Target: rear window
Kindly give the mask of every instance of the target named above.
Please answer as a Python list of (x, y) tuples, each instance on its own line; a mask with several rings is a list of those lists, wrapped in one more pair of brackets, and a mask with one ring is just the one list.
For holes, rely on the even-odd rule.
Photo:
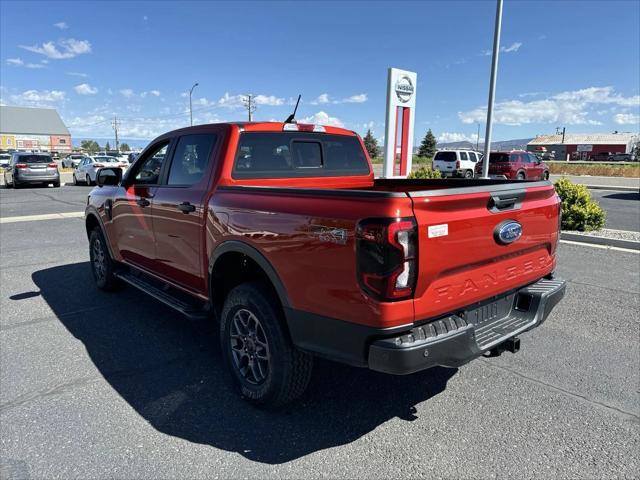
[(99, 157), (94, 157), (94, 160), (97, 162), (108, 163), (118, 163), (118, 159), (110, 156), (103, 156)]
[(274, 178), (363, 175), (369, 175), (369, 166), (358, 138), (354, 136), (334, 135), (317, 133), (293, 132), (272, 133), (268, 132), (246, 132), (241, 135), (232, 174), (233, 178)]
[(16, 157), (16, 162), (19, 163), (35, 164), (46, 163), (51, 163), (53, 159), (49, 156), (41, 155), (21, 155)]
[(434, 158), (434, 160), (438, 160), (448, 162), (453, 162), (457, 161), (456, 152), (450, 151), (445, 151), (441, 152), (437, 152)]
[(489, 158), (489, 162), (492, 163), (505, 163), (509, 162), (509, 155), (504, 153), (490, 153)]

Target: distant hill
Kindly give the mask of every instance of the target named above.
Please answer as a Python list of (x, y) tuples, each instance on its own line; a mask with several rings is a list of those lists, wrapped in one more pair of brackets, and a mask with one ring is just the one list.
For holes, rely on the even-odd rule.
[[(492, 150), (503, 150), (526, 149), (526, 146), (533, 138), (526, 138), (524, 139), (518, 139), (499, 141), (495, 141), (491, 143)], [(459, 141), (461, 142), (439, 143), (437, 144), (437, 148), (442, 149), (446, 148), (453, 149), (466, 148), (475, 149), (476, 144), (468, 141)], [(479, 147), (482, 151), (485, 142), (480, 142)]]

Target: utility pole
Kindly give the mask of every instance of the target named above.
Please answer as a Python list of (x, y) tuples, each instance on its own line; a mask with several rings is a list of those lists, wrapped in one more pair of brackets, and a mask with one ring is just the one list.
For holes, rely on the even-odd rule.
[(115, 145), (116, 151), (120, 152), (119, 151), (119, 146), (118, 129), (120, 125), (120, 122), (118, 122), (117, 117), (118, 116), (114, 116), (114, 119), (112, 123), (112, 126), (115, 132)]
[(248, 121), (251, 122), (252, 120), (252, 115), (254, 111), (255, 113), (256, 107), (256, 103), (255, 105), (254, 97), (252, 94), (248, 94), (247, 96), (242, 99), (244, 105), (248, 112)]
[(489, 165), (491, 145), (492, 125), (492, 119), (495, 95), (495, 89), (496, 83), (500, 45), (501, 27), (502, 18), (503, 0), (497, 0), (494, 36), (490, 85), (487, 116), (486, 129), (485, 135), (484, 156), (482, 178), (489, 178)]
[(200, 84), (196, 82), (191, 88), (189, 92), (189, 100), (190, 120), (190, 125), (193, 126), (192, 107), (192, 93), (195, 87), (196, 87)]

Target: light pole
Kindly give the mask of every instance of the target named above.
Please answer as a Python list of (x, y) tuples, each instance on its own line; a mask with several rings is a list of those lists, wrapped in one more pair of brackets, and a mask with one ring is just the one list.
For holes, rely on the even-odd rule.
[(485, 137), (483, 170), (482, 174), (482, 178), (489, 178), (489, 165), (491, 144), (492, 124), (492, 119), (495, 94), (495, 89), (498, 65), (498, 61), (500, 45), (501, 25), (502, 18), (503, 0), (497, 0), (493, 49), (491, 73), (489, 96)]
[(189, 92), (189, 97), (190, 117), (190, 123), (191, 127), (193, 125), (192, 108), (192, 93), (195, 87), (197, 87), (199, 84), (196, 82), (191, 88)]

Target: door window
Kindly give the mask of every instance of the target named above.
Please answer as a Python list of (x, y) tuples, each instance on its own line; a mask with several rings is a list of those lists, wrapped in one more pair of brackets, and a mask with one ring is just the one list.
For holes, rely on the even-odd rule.
[(214, 134), (195, 134), (180, 137), (172, 159), (167, 185), (182, 185), (186, 186), (198, 183), (206, 170), (216, 138)]
[(467, 152), (460, 152), (460, 156), (461, 160), (466, 161), (468, 161), (468, 157)]
[(154, 147), (146, 154), (144, 159), (142, 160), (134, 173), (133, 184), (142, 185), (154, 185), (158, 183), (162, 166), (166, 155), (169, 144), (170, 142), (166, 141)]
[(469, 152), (469, 156), (471, 161), (473, 162), (477, 162), (477, 158), (475, 153), (471, 152)]

